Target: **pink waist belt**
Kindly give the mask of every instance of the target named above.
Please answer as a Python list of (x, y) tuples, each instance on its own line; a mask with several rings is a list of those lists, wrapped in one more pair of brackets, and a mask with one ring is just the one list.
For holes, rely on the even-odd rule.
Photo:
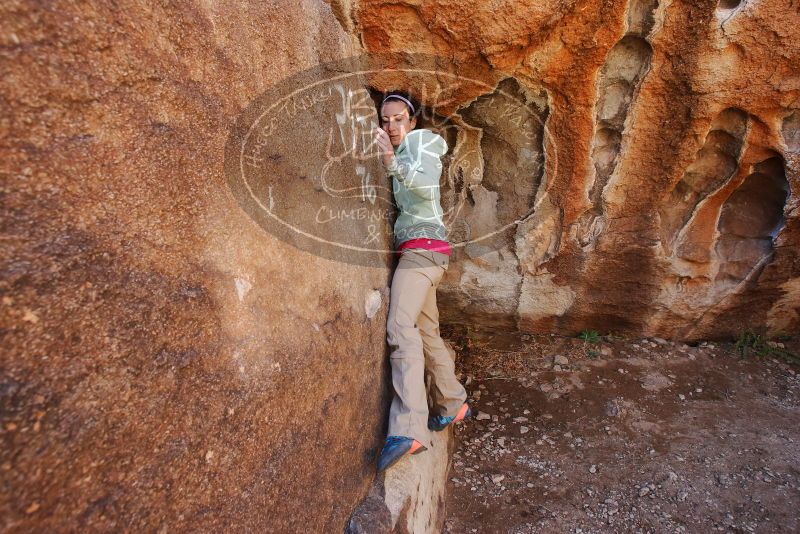
[(408, 248), (421, 248), (446, 254), (446, 255), (451, 256), (451, 248), (449, 242), (440, 240), (421, 238), (416, 238), (405, 241), (398, 246), (398, 251)]

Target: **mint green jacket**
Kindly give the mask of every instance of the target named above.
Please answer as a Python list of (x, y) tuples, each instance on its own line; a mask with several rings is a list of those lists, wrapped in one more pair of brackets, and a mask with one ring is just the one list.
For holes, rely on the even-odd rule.
[(441, 136), (429, 130), (417, 129), (409, 132), (399, 146), (395, 147), (393, 159), (387, 167), (387, 172), (393, 179), (393, 193), (399, 213), (394, 225), (394, 245), (396, 249), (404, 241), (415, 238), (426, 238), (447, 241), (447, 232), (442, 219), (443, 213), (440, 201), (440, 179), (442, 171), (441, 156), (447, 152), (447, 144)]

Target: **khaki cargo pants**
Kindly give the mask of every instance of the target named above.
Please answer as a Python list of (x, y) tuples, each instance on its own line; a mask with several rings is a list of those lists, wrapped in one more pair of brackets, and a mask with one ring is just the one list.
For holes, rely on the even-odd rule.
[(387, 326), (387, 339), (391, 352), (392, 379), (395, 393), (390, 409), (388, 435), (412, 437), (427, 447), (431, 448), (431, 433), (426, 426), (429, 413), (425, 379), (426, 374), (430, 380), (431, 415), (455, 416), (467, 398), (466, 390), (457, 379), (454, 368), (455, 352), (440, 338), (439, 319), (436, 298), (436, 290), (449, 264), (449, 257), (443, 253), (418, 248), (403, 250), (392, 280)]

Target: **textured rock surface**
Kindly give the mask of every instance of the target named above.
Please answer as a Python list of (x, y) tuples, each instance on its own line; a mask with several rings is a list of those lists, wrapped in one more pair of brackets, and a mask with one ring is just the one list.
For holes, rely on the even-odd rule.
[(161, 8), (150, 2), (68, 3), (4, 2), (0, 11), (0, 83), (2, 182), (2, 373), (0, 377), (0, 417), (2, 421), (0, 529), (6, 532), (340, 532), (372, 482), (375, 456), (382, 441), (388, 404), (388, 364), (384, 350), (387, 301), (388, 268), (360, 268), (304, 254), (263, 232), (238, 207), (223, 178), (223, 151), (230, 126), (242, 109), (268, 85), (296, 71), (353, 53), (351, 42), (328, 5), (321, 2), (180, 2)]
[[(465, 217), (473, 229), (523, 216), (515, 229), (485, 248), (466, 247), (440, 287), (445, 320), (498, 324), (533, 331), (575, 332), (584, 328), (682, 338), (727, 337), (751, 326), (773, 334), (797, 332), (800, 327), (800, 233), (797, 208), (800, 185), (800, 13), (792, 0), (735, 1), (697, 0), (562, 0), (499, 2), (438, 0), (385, 2), (364, 0), (338, 4), (346, 24), (370, 52), (401, 50), (442, 56), (441, 68), (464, 78), (487, 72), (496, 91), (456, 91), (448, 111), (461, 128), (455, 150), (474, 151), (474, 157), (460, 159), (481, 172), (469, 185), (473, 209)], [(495, 120), (502, 94), (525, 94), (534, 115), (543, 121), (544, 130), (522, 140), (519, 129)], [(522, 148), (543, 155), (543, 165), (529, 164), (519, 161)]]
[[(145, 3), (5, 2), (0, 9), (0, 153), (2, 157), (2, 374), (0, 378), (2, 528), (12, 531), (220, 531), (231, 528), (283, 532), (340, 530), (369, 488), (388, 406), (384, 331), (389, 268), (358, 268), (301, 252), (264, 233), (240, 209), (224, 181), (222, 156), (229, 127), (242, 109), (277, 80), (314, 65), (360, 52), (405, 51), (437, 55), (440, 70), (485, 81), (489, 88), (456, 90), (442, 111), (459, 132), (447, 138), (462, 157), (448, 172), (461, 181), (445, 184), (443, 199), (469, 198), (464, 215), (472, 231), (485, 232), (521, 219), (489, 241), (460, 250), (439, 291), (443, 320), (515, 326), (525, 330), (574, 332), (586, 328), (685, 338), (734, 335), (746, 325), (775, 333), (797, 331), (800, 298), (798, 204), (800, 161), (800, 19), (795, 1), (599, 0), (488, 2), (482, 0), (230, 2)], [(296, 162), (306, 155), (298, 150), (284, 155)]]
[(444, 504), (446, 497), (447, 474), (450, 468), (450, 461), (455, 443), (452, 428), (445, 431), (432, 434), (432, 447), (422, 453), (405, 458), (377, 477), (366, 498), (354, 511), (346, 530), (346, 534), (370, 534), (393, 533), (432, 534), (441, 532), (445, 517)]

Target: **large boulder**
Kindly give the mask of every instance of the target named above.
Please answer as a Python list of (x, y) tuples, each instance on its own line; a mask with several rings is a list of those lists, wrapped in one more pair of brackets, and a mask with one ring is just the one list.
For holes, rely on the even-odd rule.
[[(300, 70), (354, 54), (353, 44), (328, 4), (309, 0), (298, 2), (124, 3), (4, 2), (0, 10), (0, 93), (3, 175), (2, 198), (2, 370), (0, 376), (0, 416), (2, 423), (0, 530), (7, 532), (339, 532), (372, 483), (376, 456), (384, 436), (390, 389), (385, 337), (389, 265), (358, 266), (302, 251), (262, 230), (240, 207), (223, 172), (224, 149), (237, 115), (269, 87)], [(288, 160), (303, 160), (298, 148), (283, 155)], [(366, 221), (355, 221), (355, 228), (366, 233)]]

